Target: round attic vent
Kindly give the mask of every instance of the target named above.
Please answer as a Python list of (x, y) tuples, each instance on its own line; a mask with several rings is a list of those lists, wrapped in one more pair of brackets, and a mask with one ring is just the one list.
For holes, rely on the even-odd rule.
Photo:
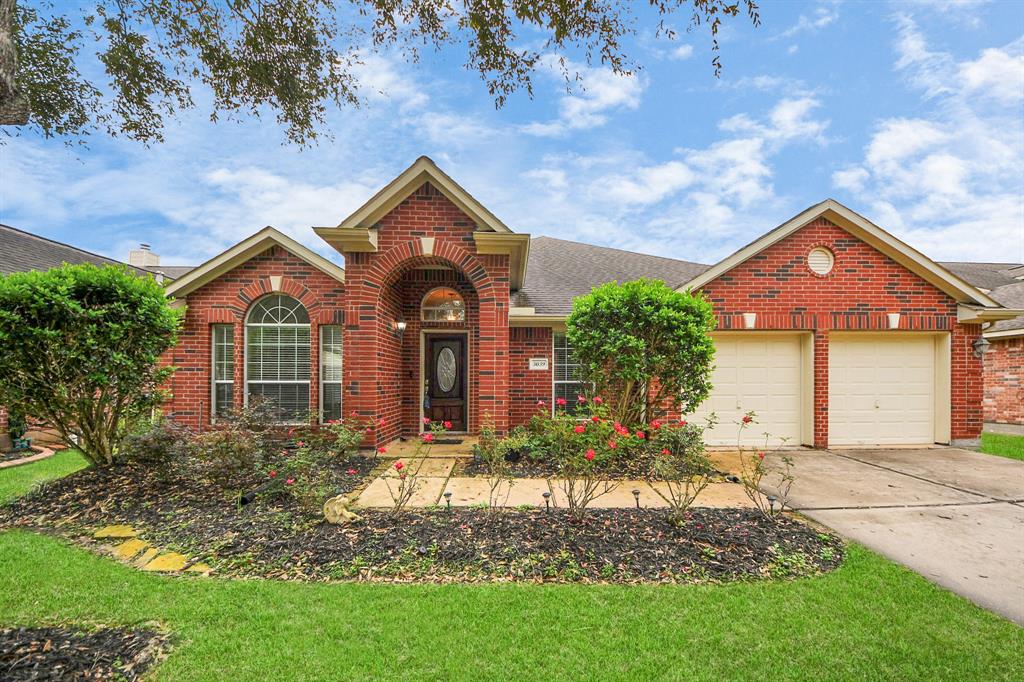
[(834, 263), (834, 255), (829, 249), (822, 247), (815, 247), (808, 253), (807, 260), (808, 266), (813, 273), (824, 276), (828, 274), (833, 269)]

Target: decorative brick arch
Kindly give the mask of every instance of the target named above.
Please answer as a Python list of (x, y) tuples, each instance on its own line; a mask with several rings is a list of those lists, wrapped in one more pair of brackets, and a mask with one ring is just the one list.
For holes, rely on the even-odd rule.
[(393, 283), (405, 272), (412, 267), (426, 263), (435, 262), (455, 267), (467, 277), (482, 298), (484, 293), (494, 291), (493, 280), (478, 257), (454, 243), (446, 240), (430, 240), (433, 246), (432, 253), (425, 253), (424, 248), (424, 238), (401, 243), (376, 256), (367, 274), (367, 279), (375, 284), (382, 290)]
[(256, 300), (270, 294), (284, 294), (292, 297), (300, 301), (312, 317), (314, 313), (321, 305), (315, 294), (302, 284), (292, 279), (283, 276), (275, 279), (280, 279), (279, 287), (275, 288), (271, 277), (265, 277), (252, 282), (240, 290), (237, 297), (238, 309), (243, 311), (241, 316), (243, 320), (246, 313)]

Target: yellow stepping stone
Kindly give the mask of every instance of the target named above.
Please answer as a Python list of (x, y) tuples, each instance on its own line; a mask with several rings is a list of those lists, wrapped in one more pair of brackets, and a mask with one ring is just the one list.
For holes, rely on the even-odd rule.
[(142, 570), (148, 571), (171, 572), (181, 571), (185, 566), (187, 562), (187, 557), (177, 552), (168, 552), (157, 557), (142, 567)]
[(188, 572), (196, 573), (205, 575), (209, 574), (213, 569), (205, 563), (197, 562), (185, 570)]
[(140, 568), (144, 566), (154, 559), (159, 553), (159, 549), (152, 547), (150, 547), (141, 555), (135, 560), (135, 565)]
[(99, 529), (94, 533), (94, 537), (98, 539), (111, 538), (132, 538), (136, 537), (138, 533), (132, 527), (125, 525), (112, 525)]
[(115, 555), (123, 559), (130, 559), (149, 546), (149, 542), (136, 538), (125, 541), (114, 548)]

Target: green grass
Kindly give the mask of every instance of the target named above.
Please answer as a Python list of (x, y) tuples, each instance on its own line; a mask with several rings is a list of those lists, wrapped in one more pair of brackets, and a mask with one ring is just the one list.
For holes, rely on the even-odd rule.
[(15, 467), (0, 469), (0, 504), (24, 494), (36, 485), (45, 481), (65, 476), (87, 466), (87, 462), (78, 451), (67, 450), (58, 453), (52, 457), (32, 463)]
[[(0, 532), (0, 623), (5, 625), (76, 624), (159, 625), (172, 635), (173, 651), (157, 670), (158, 680), (265, 679), (269, 680), (472, 679), (852, 679), (1021, 679), (1024, 675), (1024, 631), (858, 546), (851, 546), (845, 566), (829, 575), (795, 581), (704, 586), (452, 585), (315, 584), (166, 577), (146, 574), (51, 537), (23, 531)], [(13, 473), (28, 486), (33, 478), (16, 471), (0, 471), (0, 482)]]
[(1024, 461), (1024, 436), (983, 432), (981, 438), (981, 451), (987, 453)]

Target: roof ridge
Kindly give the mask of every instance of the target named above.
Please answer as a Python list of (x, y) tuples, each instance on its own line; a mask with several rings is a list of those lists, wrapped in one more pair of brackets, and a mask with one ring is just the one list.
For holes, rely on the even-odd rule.
[(64, 247), (77, 252), (116, 263), (137, 270), (148, 272), (146, 269), (131, 265), (122, 261), (53, 239), (17, 228), (4, 223), (0, 223), (0, 228), (4, 228), (35, 239)]
[(691, 265), (710, 267), (709, 264), (702, 263), (675, 258), (644, 253), (616, 247), (598, 245), (584, 242), (553, 237), (546, 235), (540, 235), (532, 238), (532, 240), (537, 240), (544, 239), (566, 243), (579, 245), (592, 248), (618, 252), (648, 258), (652, 258)]

